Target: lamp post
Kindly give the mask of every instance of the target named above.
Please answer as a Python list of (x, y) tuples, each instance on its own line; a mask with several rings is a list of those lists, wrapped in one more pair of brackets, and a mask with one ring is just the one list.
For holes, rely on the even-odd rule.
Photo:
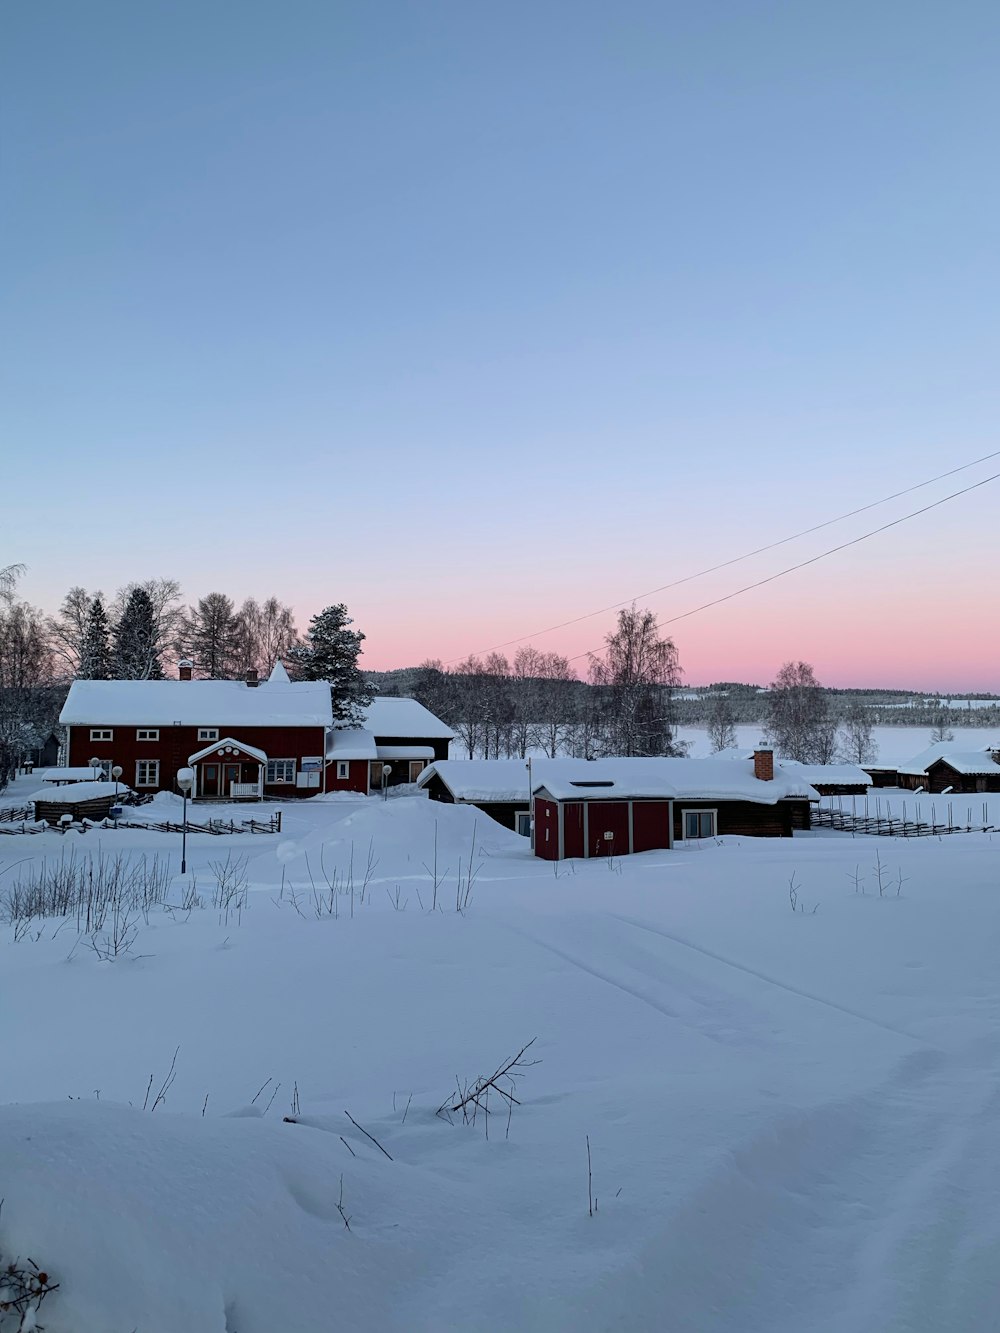
[(117, 805), (118, 787), (123, 771), (122, 767), (119, 765), (112, 766), (111, 774), (115, 782), (115, 791), (116, 803)]
[(94, 781), (99, 780), (99, 771), (102, 766), (102, 761), (96, 757), (92, 757), (89, 761), (89, 765), (92, 769), (94, 774)]
[(190, 767), (178, 769), (176, 780), (183, 794), (182, 850), (181, 875), (186, 874), (186, 827), (187, 823), (186, 814), (188, 797), (194, 781), (194, 772)]
[(391, 764), (385, 763), (382, 768), (382, 781), (383, 797), (384, 801), (387, 800), (387, 793), (388, 779), (391, 774), (392, 770)]

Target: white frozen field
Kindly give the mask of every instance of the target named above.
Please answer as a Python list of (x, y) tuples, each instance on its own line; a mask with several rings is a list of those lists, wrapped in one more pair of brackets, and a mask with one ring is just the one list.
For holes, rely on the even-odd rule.
[[(997, 860), (1000, 843), (985, 834), (905, 841), (810, 833), (790, 840), (730, 839), (623, 859), (549, 867), (531, 858), (525, 841), (474, 812), (404, 796), (386, 802), (343, 796), (285, 805), (281, 836), (189, 837), (189, 860), (205, 905), (186, 913), (151, 907), (128, 954), (103, 962), (70, 922), (36, 921), (16, 942), (12, 925), (0, 927), (4, 1105), (0, 1105), (0, 1252), (32, 1258), (60, 1285), (40, 1313), (47, 1333), (324, 1333), (328, 1330), (670, 1330), (679, 1333), (928, 1333), (995, 1328), (1000, 1156), (995, 1120), (1000, 1072)], [(97, 831), (0, 838), (0, 891), (61, 856), (124, 852), (179, 859), (179, 835)], [(434, 1115), (460, 1083), (488, 1072), (534, 1037), (510, 1122), (495, 1095), (488, 1130)], [(212, 907), (213, 863), (246, 856), (247, 906)], [(353, 842), (355, 894), (325, 913), (325, 875), (344, 885)], [(467, 911), (455, 912), (457, 874), (467, 875), (475, 824), (474, 883)], [(430, 908), (435, 823), (442, 882), (436, 914)], [(180, 803), (163, 796), (143, 813), (177, 819)], [(360, 902), (369, 842), (379, 863)], [(587, 1135), (596, 1211), (588, 1215)], [(297, 1084), (300, 1123), (285, 1123)], [(384, 1147), (390, 1159), (347, 1119), (347, 1112)], [(883, 897), (872, 869), (877, 852), (883, 867)], [(790, 910), (791, 877), (802, 911)]]

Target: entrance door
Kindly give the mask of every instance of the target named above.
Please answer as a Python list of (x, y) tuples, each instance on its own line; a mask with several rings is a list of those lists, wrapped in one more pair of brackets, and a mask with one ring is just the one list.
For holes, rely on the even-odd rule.
[(219, 766), (215, 764), (202, 764), (201, 769), (201, 779), (200, 790), (202, 796), (215, 797), (219, 796)]
[(238, 763), (234, 764), (230, 763), (223, 766), (224, 774), (224, 794), (230, 795), (232, 783), (240, 783), (242, 765)]

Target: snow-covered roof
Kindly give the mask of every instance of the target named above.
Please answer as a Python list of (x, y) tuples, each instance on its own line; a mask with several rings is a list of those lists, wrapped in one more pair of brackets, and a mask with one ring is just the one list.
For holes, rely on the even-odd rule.
[(102, 781), (77, 782), (59, 789), (43, 789), (25, 798), (30, 802), (45, 802), (55, 804), (73, 804), (86, 802), (105, 797), (125, 796), (129, 790), (126, 784)]
[(402, 697), (376, 697), (366, 709), (363, 727), (377, 736), (407, 739), (454, 739), (452, 730), (415, 699)]
[(309, 726), (328, 727), (332, 722), (330, 686), (324, 682), (285, 682), (270, 679), (265, 687), (252, 687), (241, 681), (112, 681), (78, 680), (73, 683), (59, 719), (65, 725), (169, 727), (174, 724), (226, 728), (242, 726), (287, 727)]
[[(911, 776), (919, 776), (925, 774), (929, 766), (939, 760), (943, 760), (959, 772), (970, 774), (986, 774), (1000, 771), (1000, 767), (992, 760), (991, 751), (994, 747), (986, 747), (977, 751), (964, 751), (957, 749), (954, 740), (935, 743), (917, 755), (899, 764), (898, 771)], [(958, 763), (967, 763), (968, 767), (959, 767)]]
[(858, 765), (850, 764), (806, 764), (791, 760), (782, 760), (776, 767), (786, 771), (791, 770), (794, 774), (812, 785), (859, 785), (867, 788), (870, 784), (868, 773)]
[(54, 767), (40, 771), (37, 776), (41, 782), (64, 783), (70, 783), (84, 781), (92, 781), (94, 777), (94, 768), (88, 767)]
[(377, 758), (384, 761), (399, 760), (423, 760), (435, 758), (433, 747), (413, 744), (411, 745), (403, 745), (377, 746)]
[(236, 750), (258, 760), (261, 763), (266, 763), (268, 756), (263, 750), (231, 737), (226, 737), (210, 744), (188, 757), (188, 763), (193, 764), (212, 755), (219, 758), (221, 762), (227, 762), (226, 750)]
[(1000, 766), (989, 753), (977, 752), (960, 752), (950, 751), (943, 755), (939, 756), (939, 760), (944, 762), (958, 773), (965, 775), (991, 775), (1000, 774)]
[[(433, 775), (437, 775), (452, 794), (455, 800), (471, 802), (522, 802), (527, 807), (529, 798), (528, 773), (526, 760), (473, 760), (439, 760), (424, 770), (417, 781), (417, 787), (424, 787)], [(575, 765), (586, 761), (570, 760), (533, 760), (532, 775), (535, 787), (539, 784), (541, 774), (548, 765), (568, 764)]]
[[(621, 799), (636, 798), (741, 800), (771, 805), (784, 798), (818, 799), (818, 794), (800, 774), (776, 768), (774, 780), (764, 782), (754, 776), (752, 760), (664, 758), (617, 758), (593, 761), (577, 759), (533, 759), (531, 780), (534, 791), (545, 790), (556, 799)], [(456, 800), (470, 802), (528, 802), (528, 774), (526, 760), (511, 760), (452, 760), (435, 762), (422, 772), (417, 785), (423, 788), (436, 773)]]
[(377, 758), (375, 739), (371, 732), (359, 728), (354, 729), (336, 728), (327, 733), (327, 758), (331, 760), (373, 760)]

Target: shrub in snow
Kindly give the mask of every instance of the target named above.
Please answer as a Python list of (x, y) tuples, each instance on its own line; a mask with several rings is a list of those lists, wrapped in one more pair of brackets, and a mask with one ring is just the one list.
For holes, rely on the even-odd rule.
[(38, 1313), (46, 1297), (57, 1289), (59, 1284), (52, 1282), (48, 1273), (29, 1258), (23, 1263), (19, 1260), (6, 1263), (0, 1273), (0, 1331), (18, 1330), (18, 1333), (40, 1332), (44, 1328), (37, 1320)]

